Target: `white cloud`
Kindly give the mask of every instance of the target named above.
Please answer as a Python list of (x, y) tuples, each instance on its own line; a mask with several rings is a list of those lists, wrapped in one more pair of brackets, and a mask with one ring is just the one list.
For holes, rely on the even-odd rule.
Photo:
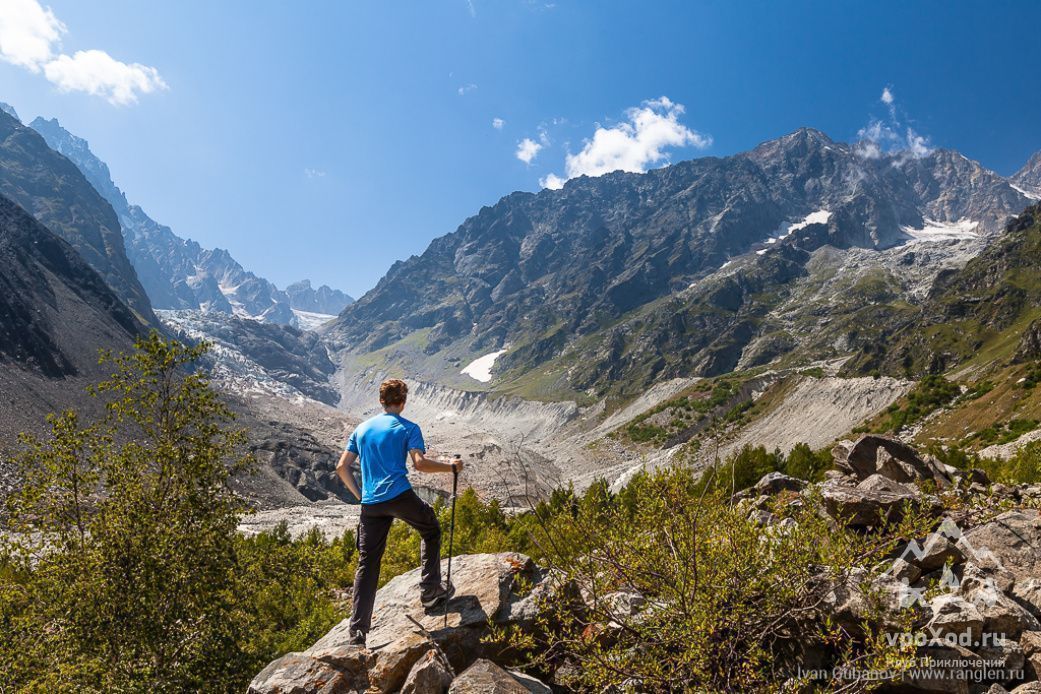
[(61, 38), (68, 30), (49, 8), (45, 8), (36, 0), (1, 0), (0, 5), (0, 59), (44, 76), (62, 92), (79, 91), (102, 97), (114, 105), (134, 104), (140, 95), (168, 88), (156, 68), (136, 63), (125, 63), (111, 57), (107, 52), (97, 49), (78, 51), (71, 55), (57, 52)]
[(41, 65), (52, 58), (52, 45), (59, 41), (66, 29), (49, 8), (44, 8), (35, 0), (4, 0), (0, 8), (0, 57), (5, 61), (36, 73), (40, 71)]
[(518, 143), (515, 155), (518, 159), (526, 164), (530, 164), (536, 157), (539, 151), (543, 148), (543, 144), (535, 141), (530, 138), (525, 138)]
[(477, 16), (476, 6), (475, 5), (474, 0), (466, 0), (467, 7), (470, 14), (472, 18), (476, 18)]
[(492, 118), (492, 127), (498, 130), (502, 130), (505, 124), (505, 120), (498, 117)]
[(323, 170), (312, 168), (305, 168), (304, 171), (305, 176), (310, 179), (317, 178), (325, 177), (327, 173)]
[(921, 158), (929, 155), (932, 151), (926, 136), (921, 135), (903, 121), (898, 111), (892, 90), (887, 86), (883, 90), (880, 100), (887, 106), (888, 116), (885, 121), (874, 118), (864, 127), (859, 130), (857, 135), (858, 139), (855, 150), (859, 156), (869, 159), (878, 159), (885, 155), (895, 156), (898, 161), (908, 157)]
[(555, 174), (551, 173), (539, 179), (539, 183), (541, 187), (553, 190), (561, 189), (565, 185), (566, 180)]
[(136, 102), (139, 94), (148, 94), (168, 87), (155, 68), (136, 63), (128, 64), (114, 59), (104, 51), (96, 50), (76, 51), (73, 56), (61, 55), (44, 65), (44, 75), (63, 92), (80, 91), (103, 98), (115, 105), (128, 105)]
[(478, 85), (472, 83), (460, 86), (457, 90), (458, 96), (463, 96), (468, 93), (477, 89), (478, 89)]
[(684, 112), (684, 107), (663, 96), (626, 110), (626, 121), (610, 128), (598, 126), (591, 139), (587, 140), (579, 153), (566, 155), (564, 178), (551, 173), (539, 182), (545, 187), (559, 187), (564, 181), (581, 175), (598, 176), (615, 171), (644, 172), (650, 166), (668, 161), (668, 148), (689, 146), (701, 149), (711, 146), (711, 137), (693, 130), (679, 122), (679, 118)]

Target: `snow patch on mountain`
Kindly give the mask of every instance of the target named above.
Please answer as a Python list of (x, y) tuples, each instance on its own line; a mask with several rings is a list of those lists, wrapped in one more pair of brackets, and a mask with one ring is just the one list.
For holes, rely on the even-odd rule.
[(489, 382), (492, 377), (491, 371), (497, 358), (507, 351), (505, 347), (504, 349), (484, 355), (474, 360), (464, 367), (460, 373), (463, 375), (467, 375), (474, 379), (483, 383)]
[(336, 318), (336, 315), (306, 311), (294, 308), (292, 311), (296, 318), (297, 326), (303, 330), (315, 331), (321, 326)]
[(924, 226), (920, 229), (916, 229), (909, 226), (901, 226), (902, 231), (914, 239), (920, 241), (941, 241), (961, 239), (970, 239), (978, 236), (977, 228), (980, 222), (963, 218), (955, 222), (945, 222), (924, 218)]
[(1017, 185), (1010, 183), (1010, 186), (1015, 190), (1023, 195), (1029, 199), (1034, 200), (1041, 200), (1041, 193), (1035, 191), (1031, 191)]

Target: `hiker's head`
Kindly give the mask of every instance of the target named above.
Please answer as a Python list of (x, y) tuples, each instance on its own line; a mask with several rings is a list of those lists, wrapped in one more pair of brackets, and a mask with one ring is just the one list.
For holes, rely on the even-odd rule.
[(397, 379), (389, 379), (381, 383), (379, 391), (380, 401), (384, 408), (389, 411), (400, 412), (404, 407), (407, 399), (408, 387), (404, 381)]

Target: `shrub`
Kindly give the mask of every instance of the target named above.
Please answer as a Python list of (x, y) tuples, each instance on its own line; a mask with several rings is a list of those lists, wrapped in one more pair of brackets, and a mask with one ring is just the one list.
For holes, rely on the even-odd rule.
[[(747, 509), (727, 502), (728, 494), (700, 481), (688, 470), (674, 469), (639, 476), (617, 495), (598, 493), (595, 501), (584, 497), (573, 513), (544, 518), (537, 535), (546, 562), (578, 585), (585, 607), (576, 607), (574, 595), (564, 592), (544, 603), (537, 633), (499, 632), (495, 638), (527, 653), (535, 666), (564, 673), (565, 685), (580, 691), (779, 691), (787, 679), (791, 691), (800, 691), (812, 683), (797, 680), (796, 664), (812, 653), (824, 667), (856, 661), (868, 667), (898, 654), (880, 637), (883, 621), (878, 610), (855, 629), (838, 628), (827, 616), (821, 601), (832, 585), (846, 580), (857, 567), (878, 565), (902, 536), (915, 536), (922, 519), (907, 519), (905, 527), (867, 536), (833, 527), (816, 513), (812, 503), (788, 509), (793, 525), (769, 531), (748, 518)], [(617, 605), (618, 592), (639, 594), (647, 605), (635, 615)]]

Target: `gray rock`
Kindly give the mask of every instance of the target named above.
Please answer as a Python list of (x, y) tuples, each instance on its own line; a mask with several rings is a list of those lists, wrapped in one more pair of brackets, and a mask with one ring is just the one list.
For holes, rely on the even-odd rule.
[[(383, 692), (397, 691), (403, 684), (416, 663), (430, 652), (434, 651), (444, 658), (440, 648), (424, 634), (419, 633), (413, 625), (413, 629), (394, 640), (378, 648), (374, 648), (375, 662), (370, 665), (368, 676), (370, 688)], [(318, 643), (311, 650), (317, 650)]]
[(771, 495), (776, 494), (782, 491), (791, 491), (798, 492), (803, 490), (808, 484), (806, 481), (792, 477), (780, 472), (770, 472), (763, 476), (755, 485), (755, 491), (762, 495)]
[(965, 532), (959, 545), (966, 556), (983, 569), (993, 572), (1005, 574), (1019, 581), (1041, 576), (1041, 521), (1037, 510), (1026, 509), (1018, 511), (1010, 511), (1002, 514), (990, 522)]
[(920, 456), (914, 448), (896, 438), (874, 434), (866, 434), (845, 448), (846, 456), (844, 467), (852, 471), (859, 479), (865, 479), (875, 474), (880, 474), (896, 482), (903, 483), (914, 481), (931, 480), (944, 487), (953, 485), (953, 475), (938, 461), (931, 457)]
[(944, 566), (949, 563), (954, 564), (960, 563), (964, 558), (961, 550), (946, 537), (939, 533), (930, 533), (920, 545), (922, 557), (908, 558), (920, 567), (922, 573), (929, 573)]
[(915, 564), (907, 561), (902, 558), (898, 558), (887, 568), (886, 572), (896, 580), (906, 580), (907, 584), (912, 584), (920, 578), (922, 574), (922, 570)]
[(525, 687), (530, 694), (552, 694), (552, 689), (547, 685), (533, 676), (514, 670), (508, 670), (508, 673), (523, 686)]
[(448, 689), (454, 677), (454, 673), (444, 653), (437, 647), (426, 652), (412, 667), (401, 690), (401, 694), (444, 694)]
[[(374, 607), (374, 617), (367, 641), (369, 648), (378, 651), (416, 629), (409, 616), (422, 625), (445, 652), (457, 671), (470, 663), (484, 651), (480, 639), (487, 633), (488, 623), (526, 625), (533, 621), (537, 612), (537, 601), (549, 591), (564, 588), (552, 573), (539, 568), (526, 556), (515, 553), (458, 556), (454, 558), (452, 580), (456, 587), (456, 595), (447, 605), (448, 621), (445, 629), (443, 608), (428, 612), (419, 603), (419, 569), (397, 576), (378, 591)], [(344, 620), (318, 641), (311, 650), (338, 647), (348, 642), (348, 620)], [(521, 579), (533, 587), (520, 596), (515, 589)], [(447, 568), (443, 562), (442, 573)]]
[(318, 654), (302, 653), (290, 653), (272, 662), (251, 681), (247, 694), (339, 694), (343, 692), (365, 692), (369, 687), (368, 670), (373, 661), (372, 654), (360, 647), (348, 647)]
[(912, 466), (897, 459), (884, 448), (880, 446), (877, 451), (877, 457), (876, 461), (875, 472), (899, 483), (913, 482), (917, 477), (915, 469)]
[(821, 494), (826, 512), (832, 517), (855, 527), (878, 526), (880, 522), (896, 520), (901, 514), (904, 504), (917, 504), (918, 496), (917, 490), (894, 482), (878, 474), (872, 474), (854, 487), (837, 481), (827, 481), (821, 485)]
[(974, 604), (959, 596), (952, 594), (940, 594), (929, 603), (933, 614), (926, 626), (932, 631), (940, 635), (952, 634), (956, 636), (966, 633), (971, 633), (973, 638), (979, 638), (983, 631), (984, 623), (983, 616)]
[(976, 606), (984, 621), (984, 631), (990, 633), (1003, 634), (1012, 639), (1016, 639), (1025, 631), (1041, 631), (1041, 623), (1025, 608), (991, 584), (978, 587), (970, 591), (963, 591), (964, 596)]
[(449, 690), (450, 694), (529, 694), (530, 690), (505, 670), (489, 660), (482, 659), (477, 661), (453, 681)]

